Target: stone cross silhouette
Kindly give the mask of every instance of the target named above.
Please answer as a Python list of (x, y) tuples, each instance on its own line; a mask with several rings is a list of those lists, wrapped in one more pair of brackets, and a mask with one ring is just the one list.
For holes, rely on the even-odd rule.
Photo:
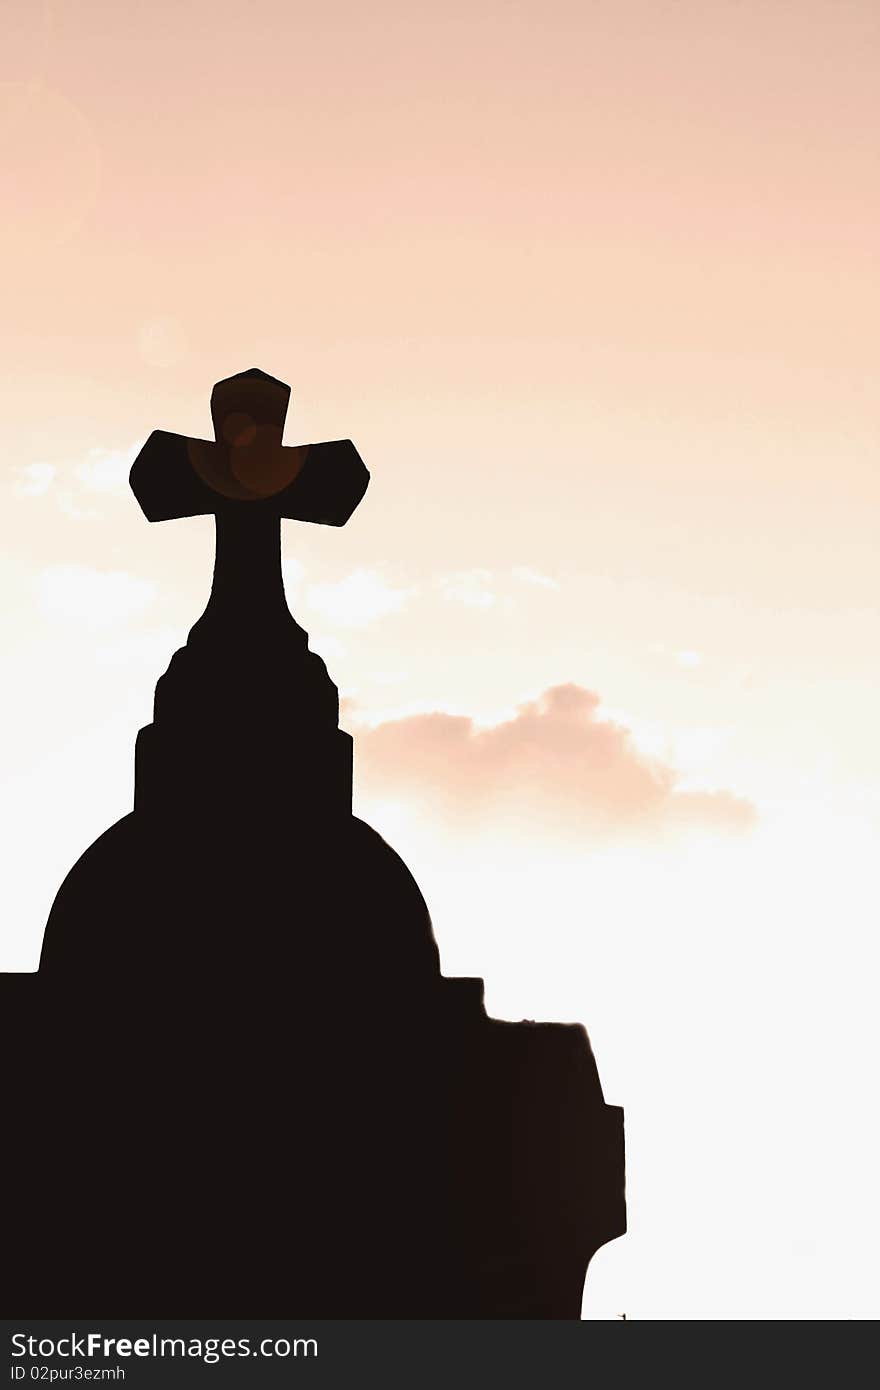
[(213, 618), (258, 629), (282, 614), (290, 620), (283, 589), (280, 555), (280, 520), (284, 518), (340, 526), (348, 520), (365, 493), (370, 476), (351, 440), (286, 447), (281, 444), (291, 387), (255, 368), (216, 383), (210, 399), (216, 441), (212, 442), (157, 430), (151, 434), (133, 463), (129, 483), (146, 517), (152, 522), (214, 513), (218, 532), (212, 595), (202, 623)]

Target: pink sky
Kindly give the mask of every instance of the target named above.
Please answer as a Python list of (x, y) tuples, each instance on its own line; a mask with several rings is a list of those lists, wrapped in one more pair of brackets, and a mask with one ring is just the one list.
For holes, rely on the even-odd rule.
[[(341, 688), (349, 726), (361, 736), (359, 804), (406, 854), (430, 901), (447, 971), (486, 974), (490, 1006), (509, 1016), (579, 1017), (591, 1030), (608, 1098), (628, 1107), (632, 1233), (596, 1260), (592, 1312), (859, 1312), (868, 1272), (877, 1130), (866, 1110), (878, 898), (874, 867), (880, 816), (877, 404), (880, 14), (873, 3), (613, 0), (514, 4), (161, 4), (148, 7), (7, 0), (0, 68), (0, 165), (4, 176), (2, 374), (5, 389), (0, 621), (7, 673), (0, 810), (9, 857), (2, 951), (8, 969), (32, 969), (54, 887), (87, 842), (129, 806), (135, 729), (149, 720), (153, 684), (200, 611), (211, 579), (210, 521), (146, 525), (124, 485), (130, 458), (153, 427), (207, 435), (212, 382), (254, 364), (293, 385), (286, 442), (351, 436), (373, 474), (365, 503), (340, 534), (288, 524), (284, 547), (290, 602)], [(670, 838), (668, 809), (637, 835), (607, 808), (641, 792), (658, 775), (669, 807), (704, 808)], [(657, 1088), (673, 1084), (698, 1173), (685, 1175), (657, 1121)], [(482, 782), (492, 763), (481, 859), (447, 812)], [(849, 1199), (831, 1210), (836, 1112), (848, 1114)], [(663, 1210), (693, 1207), (693, 1245), (669, 1268)], [(705, 1223), (737, 1171), (747, 1176), (712, 1256)], [(817, 1124), (800, 1057), (825, 1057), (827, 1124)], [(779, 1159), (772, 1192), (753, 1164), (755, 1125)], [(549, 873), (563, 888), (553, 922), (529, 917)], [(547, 691), (581, 691), (565, 720)], [(500, 932), (501, 903), (513, 904), (516, 930)], [(437, 730), (456, 748), (444, 763)]]

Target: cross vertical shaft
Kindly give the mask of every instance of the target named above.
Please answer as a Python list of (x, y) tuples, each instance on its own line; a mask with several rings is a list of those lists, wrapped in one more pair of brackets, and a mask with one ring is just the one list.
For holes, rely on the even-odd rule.
[(280, 524), (277, 512), (257, 505), (218, 510), (216, 514), (216, 551), (211, 595), (201, 622), (208, 624), (222, 623), (224, 627), (252, 631), (278, 627), (279, 622), (293, 622), (285, 597), (281, 567)]

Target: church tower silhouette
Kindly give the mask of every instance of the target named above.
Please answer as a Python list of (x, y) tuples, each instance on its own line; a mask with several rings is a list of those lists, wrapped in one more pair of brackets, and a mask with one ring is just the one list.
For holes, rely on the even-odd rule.
[(131, 486), (148, 520), (214, 513), (218, 535), (214, 579), (207, 608), (157, 684), (153, 720), (137, 738), (134, 810), (90, 846), (67, 876), (52, 906), (37, 974), (2, 977), (4, 1024), (12, 1067), (3, 1155), (10, 1212), (0, 1298), (9, 1315), (135, 1317), (578, 1318), (586, 1268), (595, 1250), (625, 1230), (622, 1111), (605, 1104), (588, 1037), (581, 1026), (499, 1022), (485, 1015), (482, 980), (443, 978), (428, 909), (409, 870), (383, 838), (351, 813), (352, 739), (338, 727), (338, 692), (287, 607), (280, 574), (280, 518), (343, 525), (366, 492), (368, 473), (350, 440), (288, 448), (281, 441), (290, 388), (255, 368), (217, 384), (212, 395), (213, 443), (154, 431), (132, 467)]

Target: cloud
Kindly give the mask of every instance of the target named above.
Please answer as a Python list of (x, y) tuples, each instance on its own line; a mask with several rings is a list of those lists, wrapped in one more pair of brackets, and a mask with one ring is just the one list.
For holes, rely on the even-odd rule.
[(444, 599), (475, 608), (489, 609), (499, 605), (508, 611), (514, 603), (518, 585), (547, 590), (556, 590), (560, 587), (557, 580), (530, 566), (515, 566), (507, 570), (494, 570), (479, 568), (453, 572), (440, 578), (437, 582), (437, 588)]
[(123, 620), (140, 613), (153, 601), (158, 587), (152, 582), (124, 571), (101, 571), (82, 566), (52, 566), (41, 571), (36, 579), (38, 599), (44, 612), (55, 618), (101, 625)]
[(522, 705), (511, 719), (484, 729), (468, 717), (439, 713), (419, 714), (356, 731), (358, 782), (367, 798), (402, 799), (475, 834), (483, 827), (552, 839), (692, 828), (731, 832), (747, 829), (756, 818), (753, 806), (725, 791), (679, 790), (677, 774), (670, 766), (639, 751), (625, 726), (599, 717), (599, 696), (572, 683), (548, 689), (538, 700)]
[(15, 495), (32, 498), (50, 496), (65, 514), (75, 520), (99, 520), (102, 513), (94, 507), (94, 499), (98, 497), (109, 499), (127, 495), (130, 468), (144, 440), (140, 440), (124, 449), (91, 448), (81, 461), (69, 467), (41, 461), (23, 465), (16, 470), (12, 488)]
[(145, 667), (155, 675), (167, 668), (171, 655), (181, 644), (181, 632), (166, 625), (160, 629), (132, 634), (124, 631), (117, 636), (113, 636), (93, 648), (93, 657), (97, 664), (109, 667), (130, 668), (134, 666)]
[(114, 449), (94, 448), (88, 451), (85, 459), (74, 467), (74, 475), (86, 490), (93, 493), (123, 493), (127, 491), (129, 474), (132, 465), (144, 441), (141, 440), (125, 449)]
[(456, 572), (443, 577), (439, 582), (440, 591), (445, 598), (472, 607), (488, 608), (495, 605), (497, 597), (493, 587), (493, 576), (491, 571), (484, 569), (473, 569), (466, 571)]
[(559, 582), (554, 578), (528, 566), (518, 566), (513, 568), (512, 573), (513, 577), (520, 581), (534, 586), (552, 589), (559, 589)]
[(312, 609), (340, 625), (352, 627), (361, 627), (401, 610), (413, 593), (412, 589), (391, 587), (376, 570), (361, 568), (337, 582), (311, 585), (307, 591), (307, 602)]
[[(343, 661), (347, 655), (346, 645), (334, 635), (325, 633), (321, 635), (319, 655), (328, 667), (328, 672), (333, 663)], [(332, 679), (332, 670), (330, 673)]]
[(57, 469), (54, 464), (43, 462), (34, 462), (17, 468), (17, 478), (13, 486), (14, 491), (19, 495), (26, 496), (41, 496), (45, 494), (51, 485)]
[(299, 594), (304, 578), (305, 570), (303, 565), (297, 558), (284, 555), (281, 561), (283, 585), (289, 601)]

